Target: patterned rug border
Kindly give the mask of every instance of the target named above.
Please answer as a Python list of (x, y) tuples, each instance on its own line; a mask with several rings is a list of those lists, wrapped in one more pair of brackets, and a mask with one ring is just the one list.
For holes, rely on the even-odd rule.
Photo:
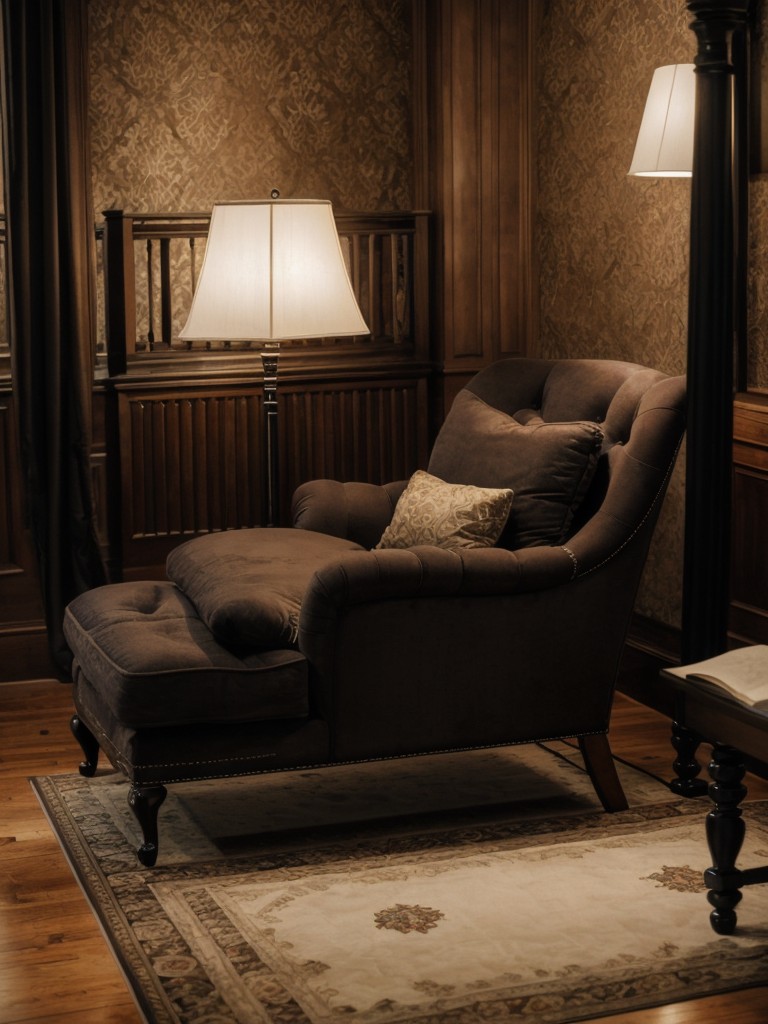
[[(150, 1024), (177, 1024), (180, 1020), (161, 978), (156, 973), (120, 904), (132, 909), (136, 920), (163, 919), (165, 915), (150, 886), (187, 880), (228, 878), (260, 872), (289, 871), (324, 866), (369, 865), (378, 858), (404, 858), (446, 847), (446, 857), (476, 849), (479, 843), (489, 850), (534, 844), (541, 847), (593, 836), (600, 839), (637, 833), (638, 828), (667, 828), (696, 817), (702, 822), (708, 806), (703, 800), (674, 800), (644, 805), (610, 815), (598, 812), (571, 814), (542, 819), (484, 822), (421, 833), (391, 835), (385, 827), (367, 826), (352, 836), (341, 826), (337, 840), (324, 831), (319, 845), (312, 829), (292, 848), (228, 856), (207, 861), (143, 868), (113, 822), (101, 812), (97, 825), (107, 845), (123, 845), (125, 851), (111, 861), (100, 861), (71, 812), (63, 794), (67, 786), (82, 787), (84, 780), (75, 774), (30, 778), (33, 788), (140, 1007)], [(528, 1015), (524, 1006), (511, 1007), (505, 1019), (534, 1022), (583, 1020), (758, 986), (765, 982), (744, 978), (741, 966), (746, 959), (768, 966), (768, 951), (730, 949), (730, 961), (722, 967), (718, 983), (702, 991), (701, 985), (712, 981), (708, 966), (711, 950), (694, 962), (689, 958), (682, 978), (678, 967), (648, 975), (635, 975), (626, 983), (642, 992), (656, 993), (629, 1007), (620, 994), (599, 1008), (579, 1009), (579, 1003), (598, 979), (584, 977), (571, 993), (574, 1004), (566, 1016)], [(394, 1012), (391, 1021), (411, 1020), (426, 1024), (466, 1024), (483, 1019), (464, 1009), (447, 1007), (439, 1015), (418, 1013), (405, 1018)], [(768, 801), (747, 803), (749, 818), (758, 818), (768, 826)], [(702, 895), (702, 928), (708, 929), (706, 901)], [(179, 935), (179, 956), (191, 953)], [(713, 935), (709, 946), (731, 942)], [(284, 1018), (293, 1021), (307, 1021), (304, 1015)], [(173, 979), (166, 979), (166, 985), (173, 993)], [(700, 986), (694, 991), (687, 990), (698, 981)], [(238, 1019), (221, 1015), (216, 1020)], [(244, 955), (254, 955), (249, 946)]]

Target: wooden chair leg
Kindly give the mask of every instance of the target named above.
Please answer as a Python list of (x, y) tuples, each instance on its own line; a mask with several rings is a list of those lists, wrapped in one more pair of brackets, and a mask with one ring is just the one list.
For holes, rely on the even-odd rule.
[(76, 713), (70, 720), (71, 731), (81, 747), (85, 756), (85, 760), (79, 764), (79, 773), (85, 777), (93, 777), (97, 771), (100, 747), (98, 741)]
[(158, 811), (167, 794), (165, 787), (161, 785), (139, 785), (133, 782), (128, 795), (128, 802), (141, 827), (143, 835), (143, 843), (137, 850), (137, 857), (142, 864), (149, 867), (154, 866), (158, 853)]
[(628, 803), (616, 770), (607, 734), (578, 736), (579, 746), (589, 775), (597, 795), (606, 811), (613, 812), (628, 809)]

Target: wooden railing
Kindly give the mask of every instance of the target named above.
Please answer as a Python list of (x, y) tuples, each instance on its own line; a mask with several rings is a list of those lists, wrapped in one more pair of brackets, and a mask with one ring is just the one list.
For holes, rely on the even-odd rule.
[[(98, 233), (103, 271), (103, 334), (99, 340), (99, 351), (105, 355), (109, 376), (119, 376), (133, 369), (145, 369), (161, 356), (242, 355), (250, 350), (251, 342), (183, 342), (177, 337), (186, 320), (204, 253), (210, 217), (206, 214), (130, 214), (120, 210), (108, 210)], [(352, 285), (371, 334), (351, 339), (321, 339), (289, 343), (287, 347), (309, 355), (332, 348), (400, 353), (427, 359), (428, 245), (427, 214), (407, 213), (337, 214), (336, 221)]]

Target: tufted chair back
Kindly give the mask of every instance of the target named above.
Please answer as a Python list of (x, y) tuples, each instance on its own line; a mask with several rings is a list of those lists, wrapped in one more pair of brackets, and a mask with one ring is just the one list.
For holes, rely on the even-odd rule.
[(504, 547), (567, 542), (578, 562), (579, 572), (587, 571), (621, 547), (642, 525), (649, 538), (685, 426), (685, 378), (671, 378), (658, 371), (622, 361), (513, 359), (500, 361), (478, 373), (458, 395), (435, 442), (428, 470), (446, 481), (495, 487), (510, 486), (516, 491), (515, 504), (528, 500), (534, 517), (541, 517), (553, 503), (567, 504), (560, 536), (534, 537), (513, 531), (501, 539)]

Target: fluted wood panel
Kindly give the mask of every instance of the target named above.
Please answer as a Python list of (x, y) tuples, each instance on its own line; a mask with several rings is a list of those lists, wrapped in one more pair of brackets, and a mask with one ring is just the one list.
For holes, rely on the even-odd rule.
[(256, 525), (260, 496), (259, 470), (260, 422), (260, 398), (248, 393), (215, 393), (184, 396), (177, 394), (121, 395), (121, 429), (125, 458), (123, 484), (127, 517), (125, 539), (192, 536), (197, 533)]
[(313, 477), (381, 483), (406, 478), (426, 460), (425, 387), (419, 381), (395, 381), (371, 384), (349, 384), (289, 392), (283, 394), (281, 410), (281, 447), (286, 483), (284, 490), (286, 500), (298, 484)]
[[(163, 392), (124, 390), (119, 395), (123, 507), (122, 567), (126, 578), (161, 576), (166, 555), (175, 544), (201, 533), (260, 525), (264, 474), (261, 389), (240, 385), (209, 390), (177, 388)], [(379, 482), (406, 478), (427, 460), (426, 382), (422, 378), (380, 381), (292, 384), (279, 386), (280, 523), (288, 525), (292, 492), (301, 482), (318, 477)]]

